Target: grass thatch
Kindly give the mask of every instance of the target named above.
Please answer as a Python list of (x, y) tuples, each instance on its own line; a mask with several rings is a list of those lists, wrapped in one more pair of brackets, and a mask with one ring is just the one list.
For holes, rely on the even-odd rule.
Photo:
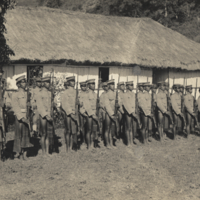
[(8, 44), (14, 51), (16, 56), (10, 58), (13, 60), (25, 59), (32, 60), (39, 60), (42, 62), (50, 60), (60, 60), (62, 59), (73, 60), (77, 62), (83, 62), (87, 61), (101, 63), (108, 63), (113, 62), (120, 63), (125, 65), (130, 64), (136, 64), (149, 67), (174, 67), (184, 69), (195, 70), (200, 69), (200, 45), (180, 34), (167, 28), (148, 18), (140, 18), (114, 17), (88, 14), (45, 8), (27, 8), (19, 7), (8, 12), (6, 16), (7, 21), (6, 26), (8, 33), (5, 38), (9, 39)]

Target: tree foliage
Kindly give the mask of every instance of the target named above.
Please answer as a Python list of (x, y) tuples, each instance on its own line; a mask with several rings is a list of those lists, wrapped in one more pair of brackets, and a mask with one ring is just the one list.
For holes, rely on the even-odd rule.
[(6, 23), (4, 16), (8, 8), (11, 8), (13, 5), (13, 1), (5, 0), (1, 0), (0, 3), (0, 67), (5, 64), (8, 63), (9, 63), (10, 59), (9, 58), (10, 55), (14, 55), (14, 53), (7, 44), (4, 35), (6, 32), (5, 22)]

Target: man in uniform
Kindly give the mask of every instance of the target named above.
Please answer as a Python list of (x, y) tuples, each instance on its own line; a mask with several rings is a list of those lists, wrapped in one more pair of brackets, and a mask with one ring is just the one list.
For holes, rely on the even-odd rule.
[(41, 87), (41, 77), (40, 79), (39, 77), (35, 79), (36, 84), (35, 88), (32, 89), (31, 94), (31, 101), (33, 113), (32, 120), (33, 126), (33, 130), (34, 132), (38, 132), (38, 134), (40, 134), (39, 125), (40, 124), (39, 121), (39, 113), (37, 109), (37, 105), (36, 98), (37, 94), (40, 93)]
[(76, 110), (75, 111), (75, 107), (78, 102), (76, 102), (76, 89), (74, 88), (75, 86), (75, 76), (71, 76), (66, 78), (66, 82), (64, 82), (64, 85), (66, 90), (62, 92), (60, 98), (61, 108), (64, 113), (65, 134), (66, 147), (66, 151), (69, 152), (69, 150), (72, 150), (74, 143), (77, 145), (77, 139), (76, 135), (77, 135), (78, 128), (77, 124), (78, 120), (75, 114)]
[(142, 128), (141, 133), (142, 131), (143, 140), (144, 144), (146, 144), (149, 137), (149, 132), (148, 121), (153, 120), (155, 128), (157, 128), (157, 127), (154, 116), (153, 115), (151, 112), (152, 110), (152, 98), (150, 93), (149, 93), (151, 84), (147, 83), (145, 83), (143, 84), (144, 90), (142, 97), (139, 102), (139, 106), (142, 112), (141, 114), (142, 118)]
[[(156, 89), (152, 89), (153, 88), (156, 86), (149, 83), (146, 83), (144, 89), (145, 92), (147, 97), (149, 96), (151, 104), (151, 117), (148, 118), (148, 127), (147, 134), (146, 138), (147, 136), (147, 141), (150, 142), (152, 141), (151, 138), (153, 134), (154, 131), (154, 135), (157, 128), (157, 125), (155, 112), (156, 106), (156, 99), (155, 101), (156, 93), (155, 95)], [(152, 94), (150, 94), (150, 92), (151, 88), (152, 90)]]
[[(186, 120), (185, 110), (184, 101), (184, 95), (185, 97), (184, 90), (185, 89), (184, 86), (181, 84), (179, 84), (179, 93), (181, 97), (181, 111), (183, 114)], [(178, 123), (177, 127), (178, 125), (178, 130), (182, 130), (183, 128), (183, 124), (181, 119), (179, 117), (178, 119)]]
[[(119, 131), (119, 136), (117, 137), (121, 138), (123, 137), (122, 133), (123, 133), (124, 130), (125, 132), (125, 127), (123, 126), (124, 124), (124, 111), (121, 103), (119, 110), (118, 111), (118, 115)], [(124, 82), (119, 82), (118, 85), (119, 92), (118, 94), (121, 102), (122, 104), (123, 100), (125, 93), (125, 86)]]
[(18, 91), (14, 93), (13, 92), (12, 101), (12, 108), (14, 112), (15, 118), (15, 135), (14, 142), (13, 151), (17, 154), (16, 157), (20, 157), (24, 159), (25, 161), (27, 158), (27, 154), (26, 154), (28, 149), (33, 146), (30, 142), (30, 125), (28, 120), (26, 116), (27, 108), (27, 92), (25, 91), (26, 85), (26, 80), (24, 75), (16, 79), (16, 83), (18, 88)]
[(135, 94), (136, 93), (132, 92), (133, 88), (133, 81), (129, 81), (127, 82), (126, 83), (126, 92), (123, 96), (123, 103), (122, 103), (124, 108), (125, 118), (125, 124), (126, 126), (125, 133), (127, 144), (127, 146), (129, 146), (133, 145), (133, 142), (137, 144), (136, 140), (135, 142), (136, 134), (137, 129), (135, 129), (137, 126), (137, 122), (140, 128), (141, 128), (142, 125), (141, 124), (139, 115), (136, 114), (136, 107)]
[[(116, 94), (114, 91), (115, 87), (114, 82), (115, 84), (114, 79), (112, 79), (107, 82), (109, 88), (107, 94), (104, 99), (106, 113), (105, 122), (105, 133), (104, 137), (105, 141), (105, 144), (107, 148), (112, 148), (114, 147), (113, 143), (113, 139), (116, 139), (115, 133), (111, 136), (111, 129), (113, 124), (116, 126), (115, 130), (116, 132), (117, 126), (116, 128), (118, 121), (117, 116), (115, 116), (115, 109), (117, 109), (120, 107), (119, 104), (121, 103), (116, 104), (115, 102), (116, 98)], [(119, 101), (120, 103), (120, 99), (119, 97)], [(117, 108), (116, 107), (117, 105)]]
[(194, 111), (194, 96), (192, 96), (192, 85), (188, 85), (187, 87), (186, 85), (186, 95), (184, 97), (184, 101), (185, 111), (187, 126), (186, 128), (187, 132), (187, 138), (190, 135), (192, 122), (192, 117), (194, 120), (196, 124), (199, 129), (199, 125), (197, 117), (195, 112)]
[(87, 85), (85, 81), (84, 82), (80, 82), (80, 86), (81, 90), (79, 93), (79, 107), (80, 107), (79, 111), (80, 115), (79, 114), (81, 128), (82, 138), (82, 146), (85, 147), (87, 146), (86, 139), (86, 133), (85, 135), (86, 129), (85, 125), (86, 123), (86, 113), (85, 113), (86, 111), (84, 105), (85, 100), (86, 102), (87, 94)]
[(163, 122), (164, 116), (169, 117), (170, 120), (173, 125), (172, 117), (170, 113), (167, 109), (167, 96), (165, 90), (165, 84), (164, 82), (160, 82), (158, 83), (159, 89), (159, 91), (156, 96), (156, 99), (158, 111), (158, 130), (160, 138), (160, 140), (161, 142), (164, 135), (164, 130), (163, 126), (164, 124)]
[(177, 131), (177, 127), (178, 119), (181, 118), (179, 119), (183, 120), (183, 124), (184, 124), (183, 130), (187, 129), (186, 128), (186, 121), (184, 116), (182, 112), (181, 111), (181, 97), (179, 93), (181, 91), (179, 90), (180, 86), (179, 84), (175, 84), (174, 83), (173, 88), (175, 92), (175, 93), (171, 95), (172, 112), (173, 112), (174, 125), (173, 129), (174, 139), (176, 139)]
[[(151, 90), (152, 94), (151, 93), (152, 105), (152, 115), (155, 121), (156, 119), (156, 96), (157, 86), (156, 84), (152, 84), (151, 86)], [(153, 123), (152, 124), (152, 120), (149, 120), (149, 135), (148, 140), (149, 142), (153, 141), (151, 139), (153, 135), (155, 135), (157, 129)]]
[(37, 103), (37, 108), (39, 115), (40, 126), (41, 132), (41, 144), (43, 156), (46, 152), (46, 155), (49, 155), (49, 148), (51, 151), (53, 146), (54, 140), (54, 133), (53, 120), (51, 116), (51, 91), (49, 91), (50, 83), (50, 77), (45, 77), (40, 81), (42, 82), (40, 91), (36, 96), (35, 98)]
[[(100, 108), (99, 112), (101, 117), (100, 116), (101, 120), (103, 133), (104, 134), (105, 130), (105, 118), (106, 114), (104, 102), (104, 99), (107, 94), (108, 88), (107, 82), (103, 82), (102, 85), (102, 89), (105, 91), (101, 94), (100, 99)], [(102, 135), (102, 140), (104, 136), (104, 135)]]
[(85, 101), (83, 104), (85, 108), (87, 117), (86, 116), (87, 130), (86, 136), (87, 146), (89, 150), (91, 147), (94, 148), (94, 141), (98, 139), (97, 134), (97, 125), (99, 128), (99, 121), (96, 114), (97, 114), (96, 112), (97, 94), (94, 92), (95, 88), (95, 79), (91, 79), (87, 81), (88, 87), (88, 89)]

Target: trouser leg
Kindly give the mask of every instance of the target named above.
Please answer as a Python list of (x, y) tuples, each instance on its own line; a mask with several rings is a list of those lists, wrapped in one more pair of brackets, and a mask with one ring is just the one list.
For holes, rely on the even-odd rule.
[(173, 115), (174, 120), (173, 133), (173, 139), (175, 140), (176, 139), (177, 131), (178, 117), (174, 112)]
[(65, 115), (64, 121), (65, 127), (65, 133), (66, 147), (66, 151), (69, 152), (70, 148), (70, 142), (71, 144), (71, 150), (73, 145), (72, 142), (71, 134), (72, 136), (71, 131), (71, 120), (70, 116)]
[(45, 119), (41, 117), (40, 118), (41, 132), (42, 133), (41, 140), (41, 144), (43, 155), (46, 151), (46, 145), (45, 141), (47, 136), (47, 124), (46, 119)]
[(110, 142), (111, 132), (111, 127), (112, 123), (110, 118), (108, 114), (106, 114), (105, 117), (105, 133), (104, 137), (105, 139), (105, 143), (106, 147), (112, 146), (111, 145), (111, 140)]
[(160, 140), (161, 142), (163, 138), (163, 123), (164, 125), (163, 120), (164, 118), (162, 113), (159, 111), (158, 114), (158, 129)]
[(81, 130), (82, 129), (81, 133), (82, 131), (82, 141), (85, 145), (86, 142), (85, 133), (85, 128), (84, 117), (82, 115), (78, 115), (80, 116)]
[(142, 116), (142, 128), (141, 132), (142, 134), (143, 142), (145, 145), (147, 141), (146, 134), (147, 129), (148, 125), (148, 117), (146, 117), (143, 113)]
[(131, 128), (132, 128), (131, 124), (132, 126), (131, 121), (131, 116), (128, 115), (128, 113), (125, 114), (126, 124), (126, 131), (125, 135), (126, 135), (127, 146), (130, 146), (132, 143), (132, 131)]
[(86, 134), (87, 146), (89, 150), (91, 146), (91, 139), (92, 131), (93, 119), (91, 117), (87, 117), (87, 132)]
[(192, 121), (192, 117), (187, 111), (186, 116), (186, 120), (187, 124), (186, 126), (187, 138), (190, 134), (191, 132), (190, 128), (191, 130)]

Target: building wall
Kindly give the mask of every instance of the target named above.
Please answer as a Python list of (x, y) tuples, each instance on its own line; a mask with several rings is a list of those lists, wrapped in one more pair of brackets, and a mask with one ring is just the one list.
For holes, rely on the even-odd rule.
[[(49, 76), (52, 71), (52, 69), (54, 69), (56, 78), (57, 77), (64, 77), (71, 76), (75, 75), (77, 81), (77, 74), (79, 78), (79, 82), (84, 81), (88, 79), (95, 79), (96, 87), (97, 89), (98, 85), (99, 67), (95, 66), (68, 66), (65, 64), (56, 65), (54, 64), (46, 64), (44, 65), (43, 66), (43, 76)], [(134, 87), (136, 86), (137, 80), (137, 76), (133, 69), (133, 67), (111, 67), (113, 66), (109, 67), (109, 79), (113, 78), (115, 81), (116, 87), (117, 85), (119, 75), (120, 73), (120, 81), (134, 81)], [(8, 82), (10, 82), (10, 89), (17, 89), (15, 81), (16, 78), (22, 75), (26, 75), (27, 67), (27, 65), (18, 65), (20, 64), (13, 66), (5, 66), (4, 68), (7, 72)], [(138, 76), (138, 82), (144, 82), (148, 81), (152, 84), (152, 69), (145, 68), (141, 68), (141, 70)]]

